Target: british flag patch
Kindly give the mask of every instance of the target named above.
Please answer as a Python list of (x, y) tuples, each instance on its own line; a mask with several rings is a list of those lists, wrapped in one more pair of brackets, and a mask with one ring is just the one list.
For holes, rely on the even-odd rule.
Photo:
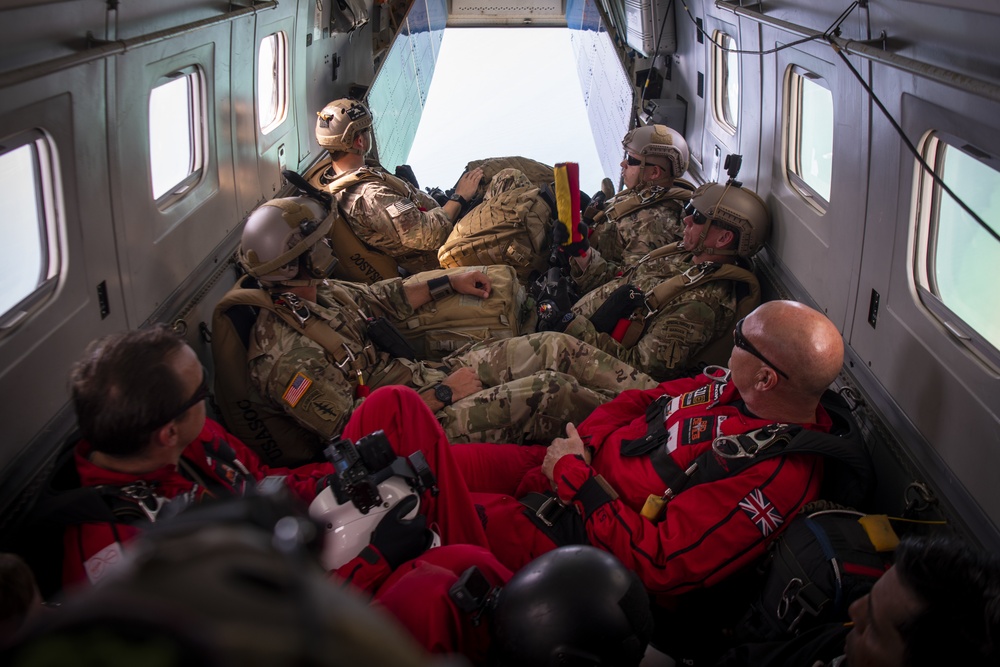
[(282, 397), (284, 401), (294, 408), (311, 385), (313, 381), (300, 372), (295, 377), (284, 393)]
[(766, 497), (760, 489), (753, 489), (738, 505), (756, 525), (765, 537), (776, 531), (783, 522), (783, 517)]

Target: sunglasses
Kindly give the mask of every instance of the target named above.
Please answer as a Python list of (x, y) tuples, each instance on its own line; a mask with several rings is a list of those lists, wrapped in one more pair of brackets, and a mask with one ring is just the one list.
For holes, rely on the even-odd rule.
[(639, 166), (642, 164), (642, 160), (634, 157), (626, 153), (626, 161), (629, 166)]
[(700, 226), (711, 220), (715, 219), (710, 218), (699, 211), (697, 209), (692, 202), (688, 202), (684, 208), (684, 212), (685, 216), (691, 216), (693, 223)]
[(200, 384), (196, 389), (192, 396), (174, 411), (170, 417), (162, 421), (162, 423), (152, 428), (157, 429), (179, 418), (193, 407), (204, 400), (209, 394), (208, 377), (207, 370), (202, 365), (202, 379)]
[(753, 355), (786, 379), (790, 379), (788, 375), (769, 360), (755, 348), (751, 342), (746, 339), (742, 332), (742, 327), (745, 317), (737, 322), (734, 331), (734, 342), (735, 346)]

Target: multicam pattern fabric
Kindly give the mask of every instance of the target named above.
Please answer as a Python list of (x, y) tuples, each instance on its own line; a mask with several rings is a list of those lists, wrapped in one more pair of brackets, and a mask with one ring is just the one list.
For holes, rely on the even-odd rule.
[(645, 207), (641, 207), (615, 219), (612, 216), (613, 207), (627, 199), (637, 197), (641, 200), (656, 196), (659, 186), (647, 186), (635, 192), (627, 190), (617, 195), (605, 204), (604, 210), (609, 213), (608, 218), (598, 222), (592, 230), (589, 240), (594, 251), (615, 266), (633, 263), (654, 249), (682, 239), (684, 227), (682, 210), (685, 202), (680, 199), (668, 198)]
[(369, 245), (393, 257), (399, 265), (411, 273), (438, 268), (437, 251), (448, 237), (453, 225), (449, 217), (433, 198), (408, 185), (406, 197), (385, 182), (382, 168), (364, 166), (361, 170), (377, 176), (347, 188), (335, 195), (341, 212), (359, 238)]
[[(613, 357), (564, 334), (546, 333), (480, 345), (446, 358), (442, 364), (406, 361), (377, 350), (366, 336), (365, 316), (384, 316), (399, 322), (412, 313), (398, 278), (369, 286), (332, 281), (329, 287), (320, 287), (316, 304), (308, 304), (313, 317), (319, 317), (344, 338), (351, 359), (339, 366), (322, 347), (265, 310), (254, 327), (249, 352), (249, 374), (257, 392), (303, 425), (326, 438), (340, 432), (357, 403), (358, 369), (369, 388), (401, 383), (419, 390), (440, 382), (448, 373), (465, 365), (477, 370), (485, 389), (440, 411), (437, 415), (451, 441), (546, 442), (562, 434), (566, 421), (580, 422), (595, 408), (625, 389), (654, 387), (657, 382)], [(294, 402), (285, 399), (288, 390), (302, 375), (310, 382), (304, 391), (297, 391)]]
[(664, 281), (691, 268), (691, 253), (683, 253), (640, 262), (631, 276), (614, 278), (609, 282), (603, 281), (607, 268), (605, 261), (593, 262), (585, 273), (575, 277), (582, 290), (590, 290), (572, 307), (578, 316), (567, 327), (566, 332), (609, 353), (661, 381), (679, 377), (694, 371), (693, 362), (698, 352), (708, 343), (732, 329), (737, 299), (732, 280), (715, 280), (692, 288), (678, 295), (655, 315), (634, 347), (625, 348), (607, 334), (597, 332), (588, 318), (601, 306), (612, 292), (622, 285), (633, 284), (647, 294)]

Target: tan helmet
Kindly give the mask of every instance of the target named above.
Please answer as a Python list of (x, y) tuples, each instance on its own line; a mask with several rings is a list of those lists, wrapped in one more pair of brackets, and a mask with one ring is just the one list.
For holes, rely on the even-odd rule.
[(623, 148), (628, 152), (639, 157), (643, 161), (643, 165), (652, 164), (670, 170), (672, 178), (680, 178), (687, 170), (689, 162), (690, 152), (686, 141), (680, 133), (664, 125), (656, 124), (635, 128), (626, 134), (622, 143)]
[[(719, 223), (735, 232), (739, 240), (735, 249), (714, 249), (713, 254), (736, 255), (746, 258), (752, 257), (761, 247), (769, 236), (771, 225), (771, 217), (766, 203), (754, 192), (735, 183), (722, 184), (718, 183), (707, 183), (695, 190), (690, 201), (685, 210), (686, 214), (695, 216), (695, 223), (705, 225), (698, 243), (701, 247), (711, 223)], [(696, 254), (704, 250), (704, 247), (693, 249)]]
[(356, 137), (371, 127), (373, 122), (372, 115), (366, 106), (360, 102), (350, 99), (339, 99), (328, 104), (319, 112), (315, 132), (317, 141), (320, 146), (332, 152), (337, 151), (342, 151), (361, 155), (362, 151), (353, 146)]
[[(261, 205), (248, 217), (242, 235), (239, 259), (248, 274), (265, 283), (281, 283), (286, 285), (313, 284), (329, 276), (338, 260), (333, 254), (327, 234), (332, 226), (333, 219), (321, 204), (308, 197), (300, 196), (270, 200)], [(302, 281), (293, 281), (299, 272), (301, 258), (302, 267), (309, 278)]]

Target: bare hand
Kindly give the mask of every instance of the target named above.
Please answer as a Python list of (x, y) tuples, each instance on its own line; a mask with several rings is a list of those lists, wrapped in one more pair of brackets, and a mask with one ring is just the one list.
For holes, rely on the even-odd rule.
[(457, 401), (478, 392), (482, 390), (483, 385), (477, 374), (472, 368), (467, 367), (463, 367), (458, 369), (445, 378), (442, 383), (452, 389), (452, 401)]
[(589, 455), (573, 423), (568, 423), (566, 428), (567, 432), (567, 438), (555, 438), (547, 449), (541, 467), (542, 471), (555, 487), (554, 474), (554, 468), (559, 459), (563, 457), (576, 455), (582, 458), (589, 464)]
[(479, 271), (469, 271), (459, 274), (451, 275), (449, 278), (451, 286), (457, 293), (470, 295), (485, 299), (489, 297), (491, 293), (491, 284), (489, 278), (483, 273)]
[(471, 199), (476, 192), (483, 175), (483, 169), (478, 167), (462, 175), (455, 187), (455, 194), (462, 197), (467, 200)]

